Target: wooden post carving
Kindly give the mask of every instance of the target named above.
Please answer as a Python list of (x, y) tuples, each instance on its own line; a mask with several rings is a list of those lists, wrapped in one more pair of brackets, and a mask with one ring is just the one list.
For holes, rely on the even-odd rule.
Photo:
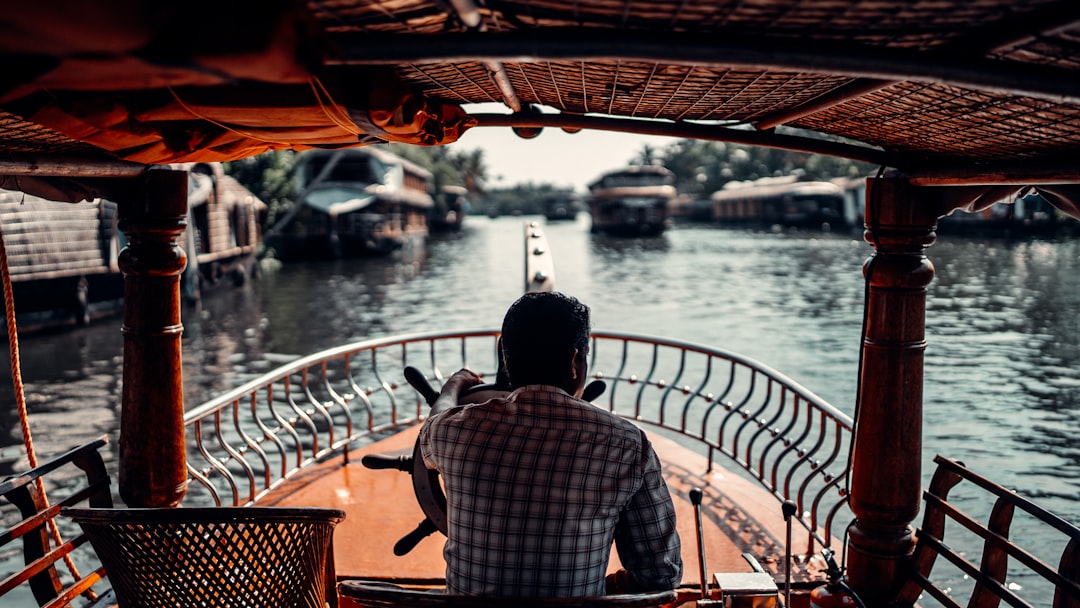
[[(865, 237), (877, 251), (863, 266), (869, 284), (866, 328), (862, 346), (863, 364), (860, 379), (860, 405), (853, 449), (850, 505), (857, 519), (850, 531), (847, 568), (848, 582), (869, 606), (890, 606), (900, 588), (915, 543), (911, 523), (919, 513), (921, 498), (922, 401), (926, 290), (935, 272), (923, 252), (935, 239), (936, 221), (941, 214), (940, 205), (925, 198), (903, 178), (891, 176), (868, 181)], [(935, 189), (924, 188), (927, 195)]]
[(186, 171), (152, 170), (139, 180), (141, 185), (118, 200), (119, 228), (128, 238), (127, 246), (120, 253), (118, 263), (124, 275), (124, 363), (121, 424), (119, 440), (119, 494), (128, 507), (170, 507), (178, 504), (186, 492), (187, 480), (183, 418), (184, 413), (181, 362), (180, 277), (188, 259), (176, 241), (186, 227), (188, 177)]

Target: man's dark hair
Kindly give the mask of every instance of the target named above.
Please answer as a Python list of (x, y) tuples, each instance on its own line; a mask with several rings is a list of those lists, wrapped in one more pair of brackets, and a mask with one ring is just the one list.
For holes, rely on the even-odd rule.
[(515, 388), (530, 384), (548, 384), (564, 387), (570, 383), (570, 357), (576, 348), (580, 357), (587, 356), (590, 335), (590, 309), (576, 298), (557, 292), (532, 292), (524, 295), (512, 304), (505, 315), (501, 332), (501, 349), (510, 385)]

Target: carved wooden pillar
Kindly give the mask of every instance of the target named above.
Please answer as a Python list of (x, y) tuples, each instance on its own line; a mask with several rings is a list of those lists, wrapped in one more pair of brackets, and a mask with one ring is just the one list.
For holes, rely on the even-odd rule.
[(170, 507), (178, 504), (186, 492), (187, 478), (183, 418), (184, 413), (181, 362), (180, 277), (188, 259), (176, 242), (186, 226), (188, 180), (186, 171), (151, 170), (142, 179), (141, 188), (135, 188), (118, 202), (119, 227), (129, 241), (119, 256), (119, 266), (124, 275), (124, 365), (120, 437), (119, 495), (129, 507)]
[(919, 513), (921, 497), (922, 402), (926, 290), (935, 272), (923, 252), (935, 239), (936, 222), (941, 212), (931, 187), (921, 193), (901, 177), (892, 176), (868, 180), (865, 237), (877, 251), (863, 266), (869, 284), (866, 328), (862, 346), (863, 366), (859, 380), (861, 400), (853, 449), (850, 505), (857, 519), (850, 531), (847, 567), (849, 585), (871, 606), (889, 606), (901, 584), (905, 566), (915, 544), (911, 523)]

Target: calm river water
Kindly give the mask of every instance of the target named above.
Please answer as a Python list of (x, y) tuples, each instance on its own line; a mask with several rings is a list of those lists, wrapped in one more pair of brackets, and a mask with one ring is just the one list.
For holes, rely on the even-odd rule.
[[(1042, 503), (1072, 522), (1080, 521), (1080, 328), (1080, 241), (1002, 241), (943, 236), (927, 253), (937, 269), (928, 300), (925, 393), (925, 460), (938, 453), (963, 460), (968, 466)], [(555, 259), (557, 289), (577, 296), (592, 307), (595, 329), (651, 334), (718, 346), (757, 359), (788, 375), (849, 414), (853, 412), (864, 292), (861, 266), (872, 250), (858, 233), (761, 232), (679, 224), (658, 239), (614, 239), (589, 234), (587, 215), (574, 222), (548, 223), (545, 228)], [(221, 390), (292, 357), (350, 341), (404, 332), (498, 327), (504, 309), (523, 290), (523, 218), (469, 217), (462, 233), (435, 237), (419, 255), (266, 268), (258, 281), (209, 295), (199, 306), (184, 308), (185, 400), (191, 408)], [(22, 370), (37, 450), (41, 458), (105, 432), (117, 438), (122, 344), (118, 318), (63, 333), (22, 338)], [(0, 476), (21, 463), (22, 449), (9, 376), (6, 371), (0, 396)]]

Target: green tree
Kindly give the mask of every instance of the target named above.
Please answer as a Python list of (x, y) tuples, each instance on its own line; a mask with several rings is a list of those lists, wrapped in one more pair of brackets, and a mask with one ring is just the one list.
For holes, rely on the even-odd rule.
[(295, 184), (292, 173), (298, 155), (290, 149), (270, 152), (239, 160), (224, 163), (224, 171), (248, 189), (268, 206), (267, 225), (272, 225), (279, 216), (292, 205), (295, 195)]
[(692, 140), (680, 140), (665, 148), (660, 157), (664, 165), (675, 173), (677, 186), (680, 192), (693, 195), (706, 195), (719, 189), (729, 181), (755, 180), (763, 177), (789, 175), (798, 172), (813, 179), (827, 180), (840, 177), (848, 178), (871, 174), (876, 168), (870, 165), (846, 159), (786, 150), (738, 144)]
[(434, 147), (392, 143), (386, 147), (389, 151), (430, 171), (433, 176), (433, 185), (436, 193), (444, 186), (463, 186), (464, 182), (460, 171), (453, 161), (449, 151), (444, 147), (438, 146)]
[(657, 151), (655, 147), (649, 144), (644, 144), (641, 149), (635, 157), (631, 159), (630, 164), (635, 165), (649, 166), (660, 161), (660, 159), (657, 155)]
[(488, 171), (484, 157), (484, 151), (478, 148), (470, 151), (461, 151), (450, 155), (451, 161), (461, 174), (465, 187), (472, 193), (483, 195), (488, 177)]

